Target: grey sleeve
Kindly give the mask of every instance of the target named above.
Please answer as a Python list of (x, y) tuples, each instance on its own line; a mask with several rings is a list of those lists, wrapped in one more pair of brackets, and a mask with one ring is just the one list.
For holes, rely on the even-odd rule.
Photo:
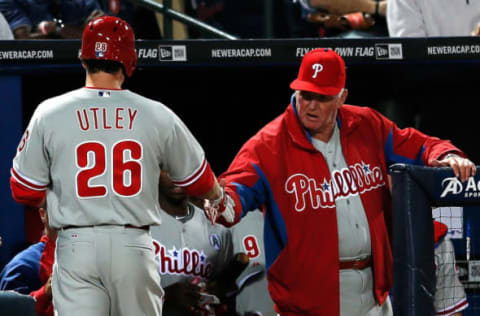
[(44, 136), (44, 127), (42, 113), (39, 106), (34, 113), (19, 143), (16, 155), (13, 161), (13, 168), (18, 175), (25, 180), (33, 184), (40, 186), (44, 186), (48, 184), (50, 180), (50, 173), (49, 169), (50, 163), (48, 153), (45, 147)]
[(416, 0), (389, 0), (387, 7), (387, 24), (389, 35), (392, 37), (424, 37), (427, 35), (421, 8)]
[(165, 162), (164, 169), (167, 170), (172, 180), (178, 185), (183, 186), (187, 186), (196, 181), (196, 176), (201, 175), (203, 165), (205, 158), (205, 154), (202, 147), (181, 119), (172, 112), (174, 121), (173, 125), (166, 140), (164, 151), (165, 157)]

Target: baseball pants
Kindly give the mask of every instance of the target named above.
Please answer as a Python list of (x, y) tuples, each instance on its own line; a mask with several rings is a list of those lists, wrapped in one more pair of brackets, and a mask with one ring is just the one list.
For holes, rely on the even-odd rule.
[(58, 231), (56, 254), (56, 259), (53, 269), (52, 286), (53, 300), (56, 315), (61, 316), (156, 316), (162, 314), (163, 291), (160, 285), (160, 276), (158, 272), (158, 265), (154, 259), (154, 253), (152, 239), (149, 231), (137, 228), (128, 228), (121, 226), (109, 226), (71, 228)]
[(378, 306), (373, 295), (373, 273), (372, 268), (367, 268), (362, 270), (351, 269), (345, 270), (340, 270), (340, 306), (341, 316), (392, 316), (393, 314), (389, 297), (382, 306)]

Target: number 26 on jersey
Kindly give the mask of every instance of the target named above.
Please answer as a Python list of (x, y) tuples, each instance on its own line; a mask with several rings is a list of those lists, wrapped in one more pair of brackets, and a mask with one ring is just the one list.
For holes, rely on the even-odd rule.
[[(81, 198), (94, 198), (107, 196), (110, 189), (115, 195), (126, 197), (132, 197), (140, 193), (142, 188), (142, 163), (141, 163), (143, 152), (141, 143), (134, 140), (121, 140), (109, 148), (102, 143), (95, 141), (91, 141), (80, 143), (76, 148), (75, 153), (76, 165), (78, 169), (75, 182), (77, 196)], [(110, 179), (106, 180), (111, 183), (99, 183), (93, 184), (94, 180), (106, 174), (110, 167)]]

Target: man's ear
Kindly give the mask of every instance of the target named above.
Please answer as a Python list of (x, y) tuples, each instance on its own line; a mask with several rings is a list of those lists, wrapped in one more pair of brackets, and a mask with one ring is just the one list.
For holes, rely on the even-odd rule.
[(348, 96), (348, 89), (344, 88), (341, 97), (340, 95), (341, 104), (344, 104)]

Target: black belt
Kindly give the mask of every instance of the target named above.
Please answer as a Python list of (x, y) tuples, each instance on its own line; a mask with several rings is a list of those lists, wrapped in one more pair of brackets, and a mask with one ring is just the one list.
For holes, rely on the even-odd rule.
[(373, 257), (369, 256), (363, 259), (358, 259), (350, 261), (340, 261), (339, 264), (339, 269), (343, 270), (346, 269), (353, 269), (362, 270), (371, 266), (372, 264), (372, 258)]
[(127, 228), (140, 229), (144, 230), (149, 231), (150, 227), (149, 225), (141, 226), (136, 226), (128, 224), (124, 225), (115, 225), (105, 224), (103, 225), (93, 225), (79, 226), (71, 225), (65, 226), (60, 229), (64, 230), (71, 229), (87, 228), (91, 228), (105, 226), (119, 226)]

